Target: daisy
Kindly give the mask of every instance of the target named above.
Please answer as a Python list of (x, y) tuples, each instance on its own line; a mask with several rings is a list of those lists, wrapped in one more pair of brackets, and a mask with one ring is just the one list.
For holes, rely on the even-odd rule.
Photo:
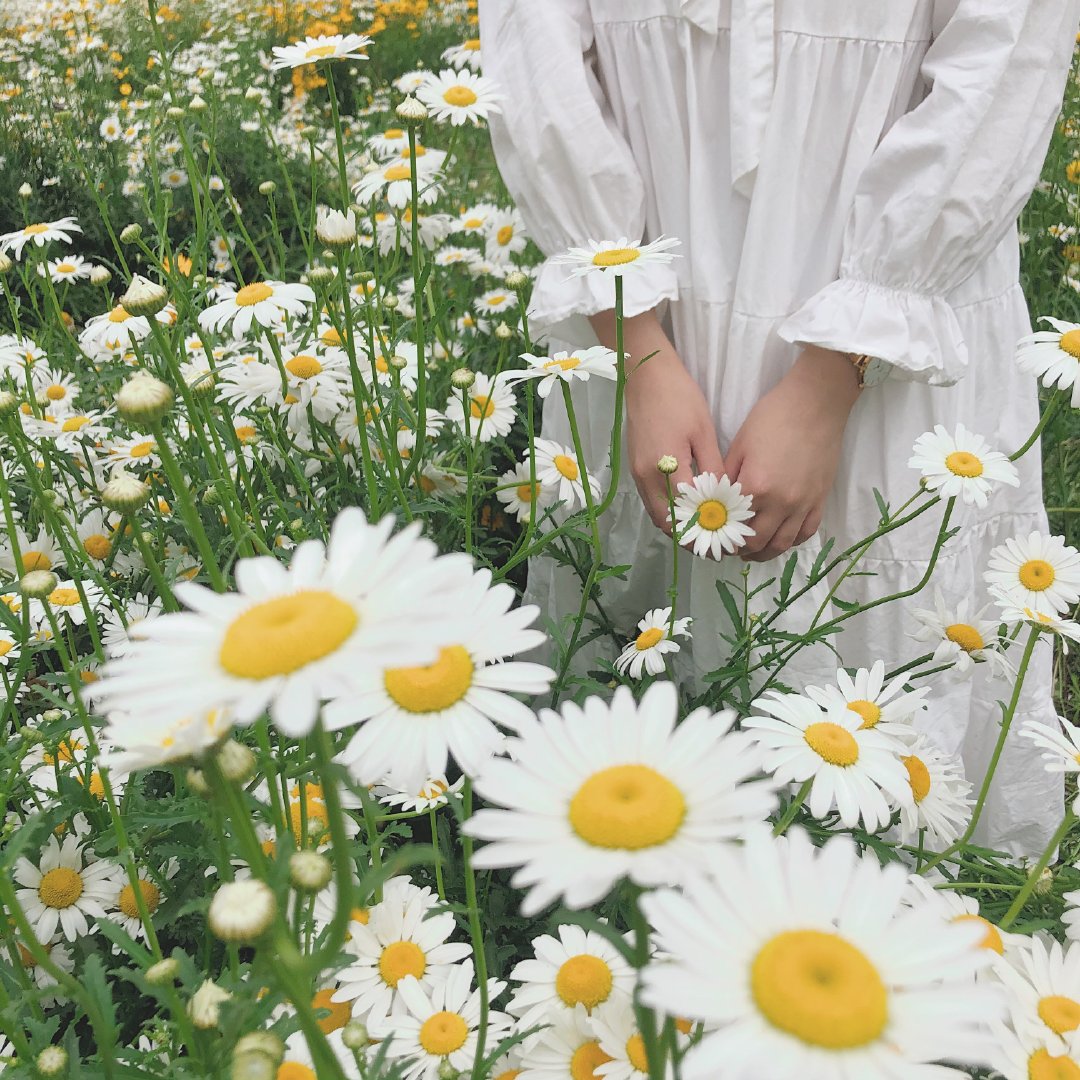
[(662, 955), (642, 971), (642, 1002), (668, 1013), (718, 1025), (688, 1051), (681, 1069), (686, 1080), (763, 1077), (773, 1080), (897, 1080), (923, 1080), (968, 1075), (960, 1070), (930, 1063), (942, 1060), (985, 1064), (989, 1041), (983, 1025), (998, 1015), (997, 999), (989, 987), (975, 985), (972, 976), (990, 961), (977, 945), (982, 930), (942, 920), (937, 904), (905, 905), (900, 894), (907, 874), (898, 864), (882, 867), (872, 851), (860, 856), (848, 838), (834, 837), (818, 850), (798, 828), (778, 840), (762, 825), (749, 832), (742, 847), (722, 849), (715, 860), (712, 880), (692, 883), (681, 893), (666, 889), (641, 898)]
[(71, 234), (83, 232), (74, 217), (69, 216), (52, 222), (33, 223), (15, 231), (0, 235), (0, 251), (10, 252), (15, 260), (20, 260), (25, 245), (32, 243), (40, 248), (48, 242), (59, 241), (67, 244), (71, 242)]
[(651, 685), (638, 704), (627, 687), (616, 688), (610, 702), (592, 696), (581, 706), (567, 702), (559, 713), (547, 710), (511, 744), (512, 759), (493, 759), (476, 782), (477, 791), (497, 808), (481, 808), (463, 827), (472, 835), (492, 842), (476, 855), (476, 865), (486, 868), (517, 866), (513, 886), (528, 889), (521, 912), (532, 916), (559, 897), (573, 910), (593, 905), (624, 877), (644, 887), (681, 882), (703, 872), (711, 853), (743, 834), (748, 824), (765, 818), (775, 806), (775, 781), (754, 778), (760, 769), (760, 756), (745, 734), (732, 732), (735, 713), (713, 714), (706, 707), (693, 711), (677, 728), (678, 696), (672, 683)]
[(541, 511), (554, 501), (554, 491), (549, 487), (545, 487), (537, 481), (534, 486), (530, 474), (530, 462), (526, 459), (501, 476), (495, 494), (499, 502), (522, 523), (529, 521), (537, 510)]
[(927, 739), (917, 736), (900, 760), (907, 770), (912, 799), (900, 805), (901, 816), (899, 824), (901, 843), (910, 844), (915, 841), (920, 831), (925, 829), (932, 845), (942, 849), (955, 841), (967, 826), (972, 811), (971, 786), (964, 777), (963, 766), (959, 758), (946, 756)]
[[(502, 378), (493, 378), (481, 372), (477, 372), (473, 385), (465, 392), (453, 392), (447, 403), (445, 414), (448, 420), (480, 442), (486, 442), (508, 434), (516, 418), (517, 399), (513, 391)], [(469, 416), (468, 427), (465, 418), (466, 401), (468, 402)], [(463, 401), (463, 394), (469, 395)]]
[(452, 786), (444, 774), (427, 779), (417, 791), (402, 788), (389, 782), (383, 785), (378, 785), (373, 788), (373, 794), (381, 804), (401, 812), (422, 814), (447, 805), (450, 799), (459, 797), (466, 778), (460, 777)]
[(162, 602), (160, 598), (152, 599), (141, 593), (125, 601), (123, 614), (126, 624), (114, 609), (104, 608), (101, 629), (101, 639), (104, 650), (108, 656), (120, 656), (130, 648), (132, 641), (140, 639), (140, 626), (147, 620), (155, 617), (162, 612)]
[(47, 605), (57, 617), (65, 616), (72, 626), (84, 626), (87, 620), (87, 608), (93, 610), (100, 602), (104, 594), (101, 588), (89, 581), (82, 581), (81, 586), (86, 602), (85, 607), (74, 580), (59, 579), (54, 589), (44, 598), (43, 603)]
[(418, 188), (418, 198), (421, 203), (427, 204), (434, 203), (442, 193), (436, 179), (440, 162), (428, 156), (419, 156), (412, 159), (395, 159), (366, 173), (353, 188), (353, 194), (359, 204), (366, 205), (378, 194), (383, 194), (389, 206), (395, 209), (401, 209), (410, 204), (412, 178), (415, 171)]
[(950, 884), (946, 878), (937, 871), (932, 871), (928, 876), (912, 875), (908, 878), (905, 900), (914, 907), (924, 903), (936, 908), (940, 918), (949, 923), (973, 923), (979, 928), (980, 935), (976, 940), (977, 946), (990, 956), (991, 961), (996, 964), (996, 959), (1015, 949), (1023, 947), (1028, 939), (1019, 935), (1007, 933), (981, 914), (979, 902), (976, 898), (945, 886)]
[(638, 623), (639, 633), (633, 641), (629, 642), (615, 662), (616, 670), (635, 679), (641, 679), (643, 668), (648, 675), (657, 675), (663, 672), (666, 666), (665, 656), (679, 652), (681, 647), (674, 637), (690, 637), (689, 627), (692, 620), (688, 617), (671, 621), (672, 608), (652, 609)]
[(278, 281), (262, 281), (250, 283), (201, 312), (198, 317), (199, 326), (207, 331), (218, 332), (231, 322), (233, 338), (242, 338), (254, 322), (263, 327), (278, 327), (288, 315), (300, 316), (308, 312), (308, 305), (315, 300), (315, 294), (309, 286), (301, 284), (288, 284)]
[(160, 183), (164, 188), (174, 190), (187, 186), (189, 180), (187, 171), (181, 168), (173, 167), (162, 172), (160, 179)]
[(432, 776), (444, 773), (451, 755), (467, 776), (475, 776), (493, 754), (501, 749), (504, 738), (497, 724), (515, 731), (535, 720), (533, 712), (512, 694), (536, 695), (546, 690), (556, 673), (540, 664), (505, 659), (545, 643), (544, 632), (528, 628), (540, 612), (536, 606), (513, 607), (517, 595), (507, 583), (492, 585), (489, 569), (475, 571), (470, 584), (455, 597), (456, 640), (441, 649), (435, 662), (425, 666), (391, 667), (356, 680), (353, 694), (326, 707), (325, 720), (330, 728), (361, 725), (341, 757), (361, 785), (377, 782), (388, 776), (410, 790), (416, 790)]
[(79, 393), (79, 387), (74, 377), (70, 374), (50, 368), (39, 366), (32, 369), (32, 381), (35, 392), (47, 399), (49, 412), (54, 415), (69, 408)]
[(473, 301), (474, 307), (483, 314), (498, 314), (517, 306), (517, 296), (513, 291), (504, 288), (487, 291)]
[[(676, 533), (682, 546), (691, 547), (696, 556), (720, 559), (724, 553), (733, 553), (745, 544), (747, 538), (754, 535), (754, 530), (745, 523), (753, 517), (752, 496), (743, 494), (739, 482), (732, 483), (726, 475), (719, 477), (709, 471), (694, 477), (690, 482), (679, 483), (674, 503)], [(690, 524), (696, 514), (697, 520)]]
[(125, 655), (110, 660), (88, 693), (105, 706), (130, 714), (148, 710), (165, 719), (204, 714), (208, 710), (232, 706), (238, 723), (249, 724), (268, 708), (278, 730), (293, 737), (310, 732), (318, 714), (320, 700), (352, 697), (359, 678), (394, 664), (431, 662), (446, 639), (448, 618), (462, 587), (465, 560), (453, 555), (436, 558), (435, 545), (419, 537), (419, 525), (409, 526), (391, 539), (392, 515), (376, 525), (368, 523), (362, 509), (345, 508), (333, 523), (328, 547), (313, 539), (296, 546), (289, 569), (269, 555), (236, 562), (237, 592), (219, 594), (190, 582), (177, 583), (174, 592), (191, 611), (164, 614), (142, 626), (142, 636)]
[[(561, 502), (567, 510), (586, 506), (585, 490), (578, 458), (572, 449), (550, 440), (535, 438), (534, 444), (536, 475), (542, 489), (550, 493), (551, 499)], [(601, 490), (599, 478), (590, 471), (588, 481), (593, 502), (600, 498)]]
[[(285, 1039), (284, 1054), (276, 1069), (276, 1075), (284, 1080), (316, 1080), (318, 1075), (315, 1061), (303, 1032), (298, 1029)], [(336, 1029), (326, 1033), (326, 1042), (330, 1047), (344, 1076), (350, 1078), (358, 1075), (356, 1061), (353, 1052), (344, 1046), (341, 1029)], [(284, 1009), (280, 1015), (289, 1015)]]
[(477, 252), (473, 249), (455, 246), (446, 246), (439, 250), (434, 257), (435, 264), (443, 267), (460, 264), (471, 265), (477, 257)]
[[(110, 910), (107, 917), (121, 926), (129, 936), (136, 940), (146, 940), (146, 929), (141, 919), (135, 892), (126, 873), (120, 870), (113, 881), (113, 894), (109, 904)], [(138, 881), (147, 912), (152, 918), (163, 900), (159, 880), (173, 878), (180, 867), (176, 860), (172, 858), (155, 880), (140, 873)]]
[(1053, 773), (1080, 773), (1080, 731), (1063, 717), (1058, 716), (1060, 727), (1056, 729), (1041, 722), (1028, 720), (1022, 725), (1020, 736), (1028, 739), (1047, 752), (1042, 755), (1045, 769)]
[(1037, 1040), (1058, 1053), (1067, 1053), (1080, 1034), (1080, 945), (1072, 944), (1063, 947), (1061, 943), (1034, 935), (1024, 939), (1024, 947), (1006, 954), (1007, 963), (998, 966), (997, 973), (1010, 992), (1010, 1010), (1014, 1026), (1029, 1038)]
[(232, 721), (225, 710), (210, 710), (204, 713), (168, 719), (155, 716), (150, 720), (139, 714), (110, 713), (102, 734), (103, 766), (107, 766), (114, 781), (135, 772), (199, 758), (226, 738), (232, 729)]
[(581, 926), (563, 924), (556, 928), (557, 937), (545, 934), (533, 939), (534, 958), (520, 961), (511, 972), (510, 980), (519, 984), (507, 1006), (507, 1011), (517, 1018), (519, 1032), (548, 1023), (582, 1006), (587, 1012), (619, 1002), (630, 1004), (635, 982), (635, 973), (617, 949), (601, 933), (584, 930)]
[(371, 38), (361, 34), (307, 36), (304, 40), (293, 43), (287, 46), (274, 46), (272, 50), (273, 58), (270, 65), (270, 70), (279, 70), (287, 67), (292, 68), (321, 61), (347, 59), (367, 60), (366, 47), (371, 44)]
[(540, 397), (544, 400), (558, 383), (570, 383), (576, 380), (586, 382), (593, 376), (613, 381), (617, 378), (616, 354), (602, 345), (572, 352), (556, 352), (552, 357), (522, 354), (521, 358), (527, 365), (525, 369), (506, 372), (502, 378), (511, 383), (532, 379), (538, 380), (537, 389)]
[(877, 728), (882, 732), (904, 738), (913, 734), (911, 719), (918, 712), (926, 708), (925, 698), (930, 691), (926, 688), (905, 692), (906, 679), (901, 675), (885, 686), (885, 663), (878, 659), (871, 669), (858, 669), (853, 678), (843, 668), (836, 671), (837, 684), (824, 687), (806, 686), (803, 693), (826, 710), (835, 705), (841, 705), (861, 718), (861, 728)]
[(432, 118), (437, 122), (448, 121), (454, 126), (459, 126), (467, 122), (477, 125), (493, 113), (501, 113), (501, 108), (498, 103), (502, 97), (496, 92), (494, 82), (469, 70), (445, 69), (437, 75), (433, 71), (416, 91), (417, 98), (426, 105)]
[(1027, 607), (1040, 614), (1058, 615), (1080, 599), (1080, 551), (1066, 544), (1063, 538), (1034, 531), (1026, 539), (1012, 538), (992, 550), (984, 580), (995, 594), (1004, 594), (1018, 606)]
[(443, 51), (440, 58), (456, 67), (467, 66), (476, 71), (481, 71), (481, 47), (479, 38), (472, 38)]
[[(371, 384), (373, 368), (377, 381), (382, 385), (392, 385), (397, 380), (405, 390), (412, 392), (416, 388), (418, 373), (418, 360), (416, 344), (402, 340), (391, 346), (386, 341), (379, 341), (374, 359), (359, 365), (361, 375), (367, 383)], [(401, 360), (405, 361), (404, 366), (399, 365)], [(393, 367), (390, 360), (394, 361)]]
[(106, 905), (112, 901), (112, 880), (116, 872), (116, 864), (105, 860), (96, 860), (74, 835), (67, 835), (61, 843), (55, 835), (50, 834), (37, 866), (24, 857), (17, 860), (12, 875), (19, 888), (16, 895), (22, 909), (38, 940), (48, 944), (58, 932), (66, 940), (73, 941), (92, 932), (86, 918), (106, 918)]
[(119, 465), (131, 469), (154, 469), (160, 466), (160, 458), (155, 437), (149, 434), (135, 433), (126, 438), (111, 440), (106, 447), (106, 456), (109, 464), (113, 466)]
[(409, 147), (408, 132), (403, 128), (391, 128), (368, 138), (367, 145), (375, 156), (381, 159), (401, 156)]
[[(47, 271), (51, 279), (55, 282), (68, 282), (81, 280), (89, 278), (92, 267), (82, 256), (72, 255), (60, 259), (50, 260), (46, 263)], [(43, 267), (40, 272), (45, 272)]]
[(943, 425), (936, 425), (933, 432), (924, 433), (916, 440), (908, 466), (921, 471), (925, 487), (945, 498), (961, 497), (966, 504), (985, 507), (994, 482), (1018, 487), (1020, 483), (1018, 471), (1003, 453), (991, 450), (982, 436), (967, 431), (961, 423), (952, 436)]
[(912, 801), (912, 789), (901, 757), (906, 751), (903, 743), (890, 734), (864, 726), (862, 716), (836, 703), (824, 708), (807, 697), (771, 691), (753, 703), (754, 708), (771, 715), (753, 715), (743, 720), (743, 727), (766, 750), (765, 767), (782, 784), (812, 782), (807, 805), (811, 814), (820, 821), (835, 809), (845, 827), (854, 828), (860, 824), (871, 833), (890, 823), (893, 804), (902, 806)]
[(403, 1012), (403, 1004), (399, 991), (402, 980), (412, 977), (419, 991), (431, 991), (446, 981), (455, 965), (470, 955), (472, 949), (467, 943), (449, 941), (456, 927), (453, 912), (436, 913), (437, 898), (428, 890), (419, 888), (404, 878), (395, 878), (384, 885), (382, 901), (368, 908), (366, 922), (353, 921), (345, 948), (352, 961), (337, 974), (339, 985), (332, 998), (336, 1002), (350, 1002), (353, 1016), (365, 1023), (376, 1024), (392, 1014)]
[(678, 256), (670, 252), (671, 248), (679, 245), (680, 240), (662, 236), (648, 244), (633, 243), (624, 237), (614, 241), (597, 241), (589, 239), (585, 248), (571, 247), (567, 253), (555, 256), (553, 262), (572, 266), (571, 277), (597, 272), (610, 272), (619, 276), (634, 272), (649, 265), (668, 264)]
[[(15, 942), (23, 968), (36, 987), (42, 990), (58, 987), (58, 981), (53, 974), (37, 962), (27, 947), (21, 943)], [(68, 975), (73, 974), (75, 959), (66, 943), (61, 940), (50, 944), (40, 943), (47, 954), (50, 962)], [(39, 999), (42, 1004), (48, 1006), (56, 1003), (60, 995), (56, 991), (42, 995)], [(2, 1042), (0, 1039), (0, 1057), (3, 1053)], [(0, 1064), (0, 1071), (4, 1067)]]
[(1066, 1051), (1058, 1053), (1052, 1050), (1043, 1041), (1033, 1036), (1026, 1030), (1019, 1033), (999, 1023), (992, 1025), (991, 1029), (997, 1043), (994, 1064), (997, 1071), (994, 1076), (1000, 1075), (1006, 1080), (1067, 1080), (1080, 1075), (1080, 1038), (1072, 1037), (1066, 1041)]
[[(436, 1080), (445, 1064), (459, 1073), (468, 1072), (474, 1065), (478, 1041), (477, 1029), (481, 1016), (480, 991), (472, 989), (473, 965), (470, 959), (451, 969), (446, 981), (430, 988), (424, 988), (415, 977), (408, 975), (400, 981), (398, 989), (405, 1011), (389, 1018), (372, 1032), (377, 1036), (390, 1039), (388, 1058), (406, 1058), (404, 1076), (409, 1080)], [(489, 1009), (487, 1016), (487, 1045), (496, 1046), (510, 1028), (510, 1018), (500, 1011)], [(496, 979), (488, 979), (488, 999), (496, 998), (506, 984)]]
[[(118, 303), (109, 311), (95, 316), (88, 320), (79, 336), (79, 342), (83, 349), (93, 356), (100, 354), (115, 355), (129, 349), (132, 343), (141, 341), (151, 333), (151, 326), (148, 317), (131, 315)], [(160, 322), (164, 311), (156, 316)]]
[(968, 612), (971, 605), (969, 596), (962, 596), (954, 608), (948, 608), (940, 589), (935, 586), (935, 609), (910, 609), (910, 613), (921, 625), (910, 635), (916, 640), (935, 645), (932, 661), (935, 665), (951, 663), (955, 674), (961, 677), (971, 677), (976, 664), (989, 663), (992, 676), (1003, 677), (1011, 674), (1011, 668), (1003, 653), (998, 634), (999, 621), (981, 618), (991, 605), (985, 605), (973, 614)]
[(1037, 331), (1021, 339), (1017, 344), (1016, 361), (1022, 371), (1037, 376), (1048, 387), (1056, 386), (1061, 390), (1072, 389), (1071, 406), (1080, 409), (1080, 325), (1042, 315), (1038, 321), (1049, 323), (1055, 329)]
[(1002, 621), (1011, 624), (1023, 622), (1036, 626), (1047, 632), (1055, 634), (1062, 639), (1063, 652), (1068, 653), (1068, 640), (1080, 641), (1080, 623), (1057, 615), (1038, 612), (1027, 606), (1017, 606), (1013, 598), (1006, 593), (995, 593), (995, 603), (998, 605)]
[(525, 249), (527, 242), (527, 235), (524, 219), (516, 208), (494, 210), (487, 218), (485, 253), (487, 259), (497, 264), (504, 264), (509, 262), (511, 255), (520, 253)]
[[(649, 1080), (650, 1073), (643, 1036), (638, 1028), (633, 1008), (629, 1000), (604, 1005), (590, 1016), (590, 1025), (599, 1042), (600, 1049), (610, 1060), (599, 1065), (595, 1070), (595, 1075), (606, 1080)], [(669, 1060), (665, 1066), (665, 1076), (669, 1078), (674, 1074)]]
[(21, 652), (21, 643), (10, 636), (6, 630), (0, 630), (0, 667), (6, 667), (17, 663)]
[(488, 224), (494, 215), (500, 212), (500, 208), (492, 203), (479, 203), (465, 209), (459, 214), (456, 231), (477, 235), (485, 235), (488, 230)]
[[(15, 542), (21, 556), (23, 573), (35, 570), (54, 570), (63, 565), (63, 555), (56, 542), (45, 530), (43, 525), (32, 540), (20, 526), (15, 527)], [(19, 573), (10, 537), (6, 535), (0, 541), (0, 567), (10, 575)]]
[(521, 1076), (526, 1080), (578, 1080), (601, 1080), (600, 1068), (613, 1060), (601, 1047), (599, 1037), (584, 1006), (579, 1006), (574, 1009), (556, 1014), (549, 1025), (538, 1034), (525, 1052)]

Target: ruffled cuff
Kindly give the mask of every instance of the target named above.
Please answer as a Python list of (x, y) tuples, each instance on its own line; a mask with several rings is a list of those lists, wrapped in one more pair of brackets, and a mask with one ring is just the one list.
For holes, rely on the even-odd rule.
[[(547, 259), (540, 267), (536, 275), (528, 311), (531, 333), (536, 337), (547, 335), (562, 341), (575, 342), (591, 340), (594, 336), (586, 317), (611, 309), (614, 305), (614, 283), (609, 273), (590, 273), (574, 277), (570, 275), (570, 266)], [(665, 264), (649, 264), (624, 275), (624, 316), (629, 317), (649, 311), (665, 300), (676, 300), (678, 296), (677, 276), (673, 268)]]
[(963, 376), (968, 364), (967, 349), (954, 309), (940, 296), (896, 289), (850, 278), (840, 278), (816, 293), (778, 327), (778, 336), (789, 342), (878, 357), (894, 366), (892, 377), (945, 386), (954, 384)]

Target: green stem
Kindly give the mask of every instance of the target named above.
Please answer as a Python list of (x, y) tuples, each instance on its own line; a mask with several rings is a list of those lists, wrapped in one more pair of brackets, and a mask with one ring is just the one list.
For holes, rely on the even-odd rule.
[[(476, 967), (477, 982), (480, 996), (480, 1017), (477, 1034), (477, 1043), (471, 1080), (482, 1080), (481, 1071), (486, 1043), (489, 1007), (489, 992), (486, 953), (479, 907), (477, 900), (476, 880), (473, 862), (474, 840), (466, 834), (461, 836), (465, 877), (466, 898), (470, 936)], [(473, 793), (471, 780), (466, 778), (463, 788), (463, 807), (465, 820), (472, 816), (473, 809)]]
[(1038, 861), (1029, 873), (1026, 881), (998, 926), (1003, 930), (1007, 929), (1021, 912), (1026, 902), (1037, 885), (1042, 873), (1049, 864), (1060, 844), (1075, 821), (1075, 815), (1070, 807), (1066, 809), (1064, 817)]
[(774, 828), (773, 835), (780, 836), (784, 834), (792, 822), (811, 791), (813, 783), (813, 777), (804, 782)]

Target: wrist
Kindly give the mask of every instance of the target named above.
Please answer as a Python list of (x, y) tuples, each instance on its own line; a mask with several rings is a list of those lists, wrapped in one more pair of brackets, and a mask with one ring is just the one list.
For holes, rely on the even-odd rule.
[(860, 373), (849, 354), (814, 346), (805, 346), (792, 368), (801, 381), (819, 388), (833, 401), (844, 404), (850, 410), (861, 393)]

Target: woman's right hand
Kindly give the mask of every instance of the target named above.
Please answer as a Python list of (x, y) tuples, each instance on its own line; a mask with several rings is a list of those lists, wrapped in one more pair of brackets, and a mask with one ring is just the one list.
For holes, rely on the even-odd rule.
[[(679, 482), (688, 482), (696, 473), (711, 472), (719, 476), (725, 471), (713, 420), (701, 389), (685, 367), (653, 312), (624, 320), (624, 350), (626, 354), (626, 431), (630, 470), (648, 514), (655, 525), (669, 535), (673, 529), (669, 517), (667, 478), (656, 468), (660, 458), (668, 454), (678, 460), (678, 470), (669, 478), (674, 492)], [(615, 349), (614, 316), (609, 311), (590, 319), (603, 345)]]

